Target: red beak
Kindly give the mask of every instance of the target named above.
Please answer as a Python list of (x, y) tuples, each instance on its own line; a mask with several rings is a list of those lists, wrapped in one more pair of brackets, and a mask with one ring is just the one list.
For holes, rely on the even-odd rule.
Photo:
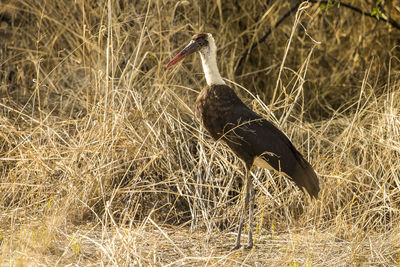
[(196, 52), (200, 49), (200, 45), (194, 41), (191, 41), (188, 45), (173, 58), (166, 66), (166, 68), (167, 68), (177, 63), (187, 56)]

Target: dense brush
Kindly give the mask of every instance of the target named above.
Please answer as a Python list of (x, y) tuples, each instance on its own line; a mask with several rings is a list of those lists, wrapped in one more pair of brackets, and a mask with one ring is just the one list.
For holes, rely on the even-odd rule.
[[(304, 1), (299, 12), (291, 14), (237, 66), (239, 59), (290, 9), (292, 1), (133, 1), (58, 1), (4, 0), (0, 6), (0, 259), (2, 265), (113, 265), (117, 266), (204, 265), (268, 265), (302, 266), (397, 265), (399, 260), (400, 186), (400, 82), (399, 49), (400, 31), (392, 25), (342, 6), (331, 6), (327, 9)], [(219, 69), (226, 82), (249, 107), (278, 126), (313, 166), (322, 184), (317, 201), (311, 201), (288, 179), (258, 168), (253, 169), (256, 193), (255, 224), (257, 228), (254, 252), (234, 254), (224, 249), (227, 244), (232, 244), (241, 204), (240, 179), (244, 175), (241, 163), (223, 143), (214, 143), (193, 114), (194, 100), (205, 83), (197, 56), (167, 72), (164, 66), (189, 38), (197, 32), (211, 32), (217, 40)], [(370, 15), (373, 8), (399, 22), (398, 1), (384, 1), (377, 7), (373, 1), (347, 0), (346, 4), (355, 6)], [(305, 184), (313, 196), (315, 187)]]

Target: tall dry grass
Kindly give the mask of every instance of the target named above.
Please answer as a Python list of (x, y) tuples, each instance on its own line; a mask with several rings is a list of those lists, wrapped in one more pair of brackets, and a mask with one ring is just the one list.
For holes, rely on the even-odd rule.
[[(399, 29), (342, 7), (322, 11), (317, 4), (305, 4), (282, 23), (238, 66), (239, 57), (289, 10), (291, 1), (234, 1), (230, 3), (185, 1), (42, 1), (6, 0), (0, 5), (0, 203), (1, 211), (0, 236), (1, 262), (5, 265), (181, 265), (289, 265), (293, 266), (340, 265), (391, 265), (399, 263), (400, 130)], [(212, 141), (194, 116), (192, 107), (197, 94), (205, 84), (198, 56), (191, 57), (178, 67), (165, 71), (165, 63), (198, 31), (212, 32), (217, 40), (220, 70), (226, 80), (249, 106), (278, 125), (310, 161), (319, 175), (322, 189), (319, 200), (313, 202), (284, 178), (260, 169), (253, 169), (256, 186), (256, 250), (230, 252), (241, 206), (242, 164), (224, 144)], [(367, 11), (373, 7), (373, 3), (348, 0), (348, 3)], [(395, 0), (390, 15), (395, 20), (400, 20)]]

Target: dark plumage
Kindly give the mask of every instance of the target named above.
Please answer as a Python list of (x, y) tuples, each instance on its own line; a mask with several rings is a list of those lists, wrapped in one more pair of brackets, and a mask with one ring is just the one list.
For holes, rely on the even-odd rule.
[(251, 110), (242, 102), (231, 88), (225, 85), (211, 85), (204, 88), (200, 93), (196, 101), (196, 113), (201, 119), (205, 127), (215, 140), (223, 140), (235, 153), (239, 157), (245, 162), (247, 168), (250, 169), (253, 164), (255, 157), (260, 157), (270, 164), (273, 169), (284, 173), (295, 182), (302, 191), (304, 187), (311, 197), (316, 198), (320, 189), (318, 179), (314, 171), (311, 166), (296, 149), (288, 138), (270, 122)]
[(246, 194), (239, 225), (237, 238), (234, 249), (239, 248), (246, 207), (249, 205), (249, 235), (248, 248), (253, 247), (252, 226), (252, 220), (254, 204), (254, 191), (252, 178), (249, 174), (251, 168), (254, 164), (264, 168), (273, 169), (286, 175), (295, 182), (298, 187), (307, 191), (312, 198), (317, 198), (320, 189), (318, 178), (311, 166), (296, 149), (287, 137), (271, 123), (254, 112), (244, 104), (230, 87), (226, 85), (219, 73), (216, 61), (216, 48), (214, 40), (211, 34), (202, 33), (194, 36), (188, 45), (167, 64), (168, 67), (178, 62), (195, 51), (200, 53), (203, 68), (208, 86), (201, 91), (196, 101), (196, 113), (200, 118), (205, 127), (215, 140), (222, 140), (245, 162), (246, 170)]

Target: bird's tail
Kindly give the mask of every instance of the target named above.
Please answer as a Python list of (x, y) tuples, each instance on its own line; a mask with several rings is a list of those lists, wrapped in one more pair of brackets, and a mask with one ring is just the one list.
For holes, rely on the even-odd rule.
[(291, 177), (293, 179), (297, 186), (303, 190), (305, 188), (306, 190), (312, 198), (318, 198), (318, 194), (320, 190), (318, 177), (317, 176), (311, 165), (303, 158), (301, 164), (297, 164), (297, 165), (293, 174)]

